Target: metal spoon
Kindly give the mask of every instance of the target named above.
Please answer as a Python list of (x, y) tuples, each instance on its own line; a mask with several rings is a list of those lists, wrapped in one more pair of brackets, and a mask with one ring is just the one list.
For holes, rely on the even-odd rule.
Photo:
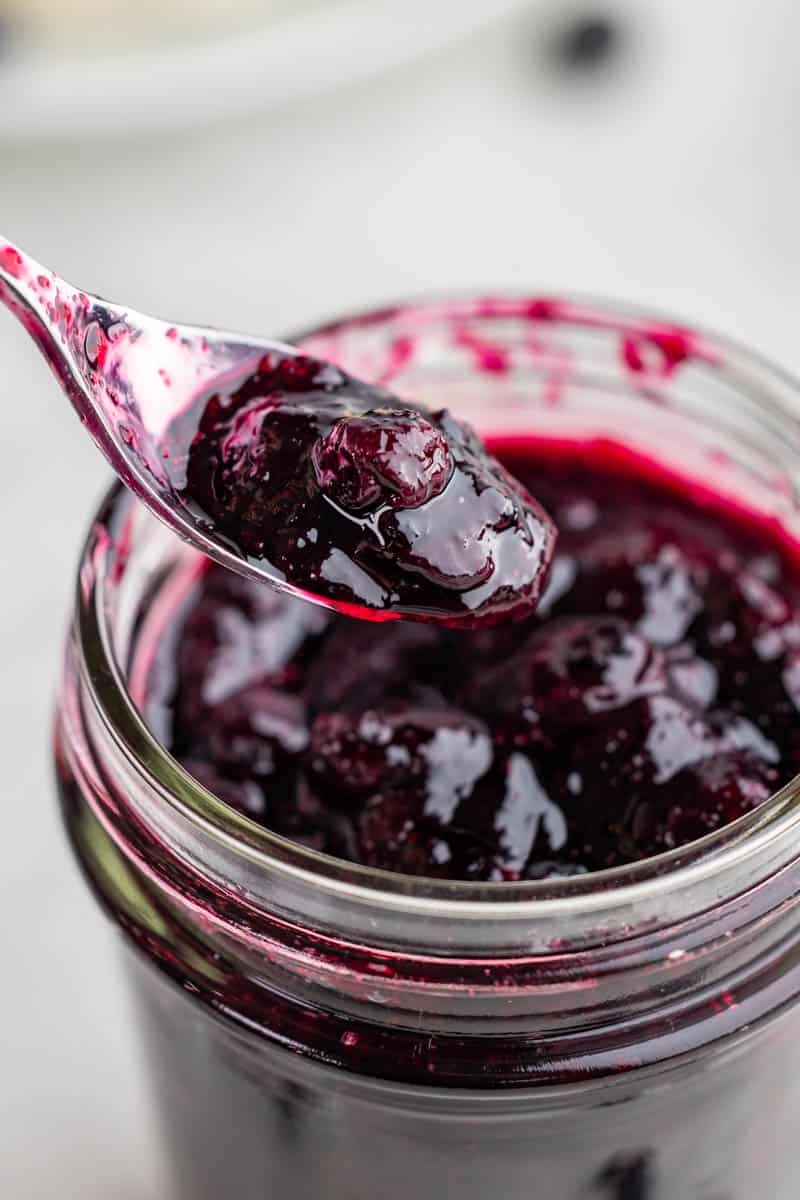
[[(206, 555), (238, 573), (267, 580), (278, 589), (362, 618), (380, 620), (400, 616), (466, 626), (524, 615), (536, 606), (554, 543), (553, 524), (533, 499), (486, 453), (469, 430), (441, 412), (438, 416), (325, 364), (302, 358), (301, 351), (281, 342), (165, 322), (82, 292), (0, 237), (0, 300), (17, 316), (42, 350), (79, 416), (118, 476), (156, 515)], [(376, 492), (386, 497), (375, 512), (347, 492), (347, 473), (354, 465), (350, 445), (334, 444), (323, 466), (315, 461), (318, 510), (327, 521), (335, 511), (335, 541), (328, 545), (313, 528), (296, 537), (294, 515), (287, 513), (280, 532), (290, 534), (275, 563), (238, 545), (230, 533), (230, 509), (210, 520), (211, 510), (187, 481), (188, 464), (198, 462), (196, 413), (210, 404), (225, 407), (249, 377), (265, 387), (269, 406), (276, 378), (298, 377), (312, 371), (304, 420), (324, 423), (327, 404), (334, 433), (344, 421), (360, 420), (370, 427), (360, 434), (368, 485), (393, 478), (397, 492)], [(276, 479), (287, 460), (268, 462), (269, 442), (255, 448), (261, 455), (248, 478), (256, 488)], [(212, 509), (218, 505), (216, 466), (201, 467), (201, 495), (212, 489)], [(297, 473), (286, 480), (289, 492), (310, 466), (298, 460)], [(413, 459), (392, 458), (400, 445), (416, 445)], [(393, 551), (382, 558), (387, 531)], [(300, 504), (308, 502), (303, 482), (299, 484)], [(303, 556), (314, 559), (303, 574)], [(344, 492), (344, 512), (335, 501)]]

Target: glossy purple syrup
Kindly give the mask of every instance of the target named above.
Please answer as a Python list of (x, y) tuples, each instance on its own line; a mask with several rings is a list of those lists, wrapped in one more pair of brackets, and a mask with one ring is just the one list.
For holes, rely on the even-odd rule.
[(208, 522), (206, 530), (252, 561), (268, 563), (270, 573), (359, 617), (404, 617), (470, 627), (516, 619), (533, 611), (545, 582), (554, 544), (554, 528), (545, 511), (488, 452), (472, 429), (445, 410), (433, 412), (350, 377), (332, 365), (307, 357), (285, 357), (265, 355), (257, 371), (192, 404), (175, 420), (163, 439), (164, 466), (184, 503)]
[(192, 773), (223, 800), (282, 835), (348, 860), (407, 874), (501, 882), (581, 873), (641, 859), (692, 841), (750, 811), (795, 774), (800, 764), (800, 566), (777, 531), (765, 521), (606, 443), (566, 444), (509, 441), (493, 445), (506, 467), (544, 501), (560, 534), (549, 585), (536, 614), (517, 624), (470, 632), (402, 622), (371, 624), (331, 615), (212, 567), (203, 572), (173, 629), (174, 650), (165, 650), (151, 675), (149, 712), (159, 714), (158, 732)]

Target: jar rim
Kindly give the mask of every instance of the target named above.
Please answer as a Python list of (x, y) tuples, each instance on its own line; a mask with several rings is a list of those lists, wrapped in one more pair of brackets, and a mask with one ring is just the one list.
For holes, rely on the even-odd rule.
[[(596, 922), (615, 913), (642, 911), (643, 903), (656, 910), (666, 899), (712, 886), (718, 895), (730, 894), (731, 880), (756, 882), (766, 858), (774, 870), (791, 862), (800, 843), (800, 774), (750, 813), (695, 842), (634, 863), (581, 875), (532, 881), (482, 883), (408, 876), (341, 860), (296, 843), (240, 815), (197, 782), (155, 737), (133, 699), (114, 650), (109, 621), (115, 543), (106, 530), (121, 529), (137, 500), (116, 482), (101, 503), (82, 552), (77, 592), (77, 637), (92, 699), (124, 755), (183, 826), (193, 827), (255, 870), (263, 869), (357, 904), (375, 905), (421, 915), (467, 919), (558, 921), (578, 914)], [(746, 384), (757, 392), (759, 404), (781, 421), (797, 423), (796, 442), (800, 449), (800, 383), (788, 372), (726, 338), (682, 325), (636, 308), (575, 297), (556, 299), (504, 293), (473, 297), (437, 298), (360, 311), (306, 330), (289, 341), (302, 342), (358, 326), (371, 327), (408, 317), (425, 324), (458, 313), (471, 318), (518, 317), (538, 304), (549, 304), (557, 315), (545, 319), (624, 332), (648, 327), (680, 330), (691, 336), (697, 355), (740, 387)]]

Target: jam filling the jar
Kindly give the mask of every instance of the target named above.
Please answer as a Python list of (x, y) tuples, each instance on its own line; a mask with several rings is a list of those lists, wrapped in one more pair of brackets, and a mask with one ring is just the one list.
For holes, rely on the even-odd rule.
[(323, 611), (199, 561), (179, 611), (163, 618), (169, 627), (149, 670), (146, 712), (160, 738), (198, 781), (235, 809), (290, 839), (350, 861), (405, 874), (446, 879), (505, 882), (581, 874), (646, 858), (693, 841), (752, 810), (792, 777), (800, 765), (797, 708), (800, 698), (800, 564), (791, 545), (769, 521), (607, 439), (578, 442), (505, 438), (489, 446), (507, 472), (551, 514), (559, 535), (546, 589), (535, 613), (510, 624), (472, 631), (405, 622), (374, 624)]

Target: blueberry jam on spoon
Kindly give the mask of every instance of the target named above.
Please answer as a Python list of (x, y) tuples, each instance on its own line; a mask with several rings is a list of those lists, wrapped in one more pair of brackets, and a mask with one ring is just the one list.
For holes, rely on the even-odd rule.
[(0, 300), (16, 315), (40, 347), (86, 427), (123, 482), (168, 525), (222, 565), (288, 592), (366, 619), (402, 617), (466, 626), (516, 619), (534, 610), (545, 581), (554, 543), (554, 526), (540, 505), (488, 453), (473, 431), (444, 411), (430, 412), (280, 343), (161, 321), (80, 291), (0, 237)]
[(555, 529), (546, 512), (484, 447), (474, 431), (445, 410), (433, 412), (350, 377), (332, 365), (310, 358), (266, 355), (255, 372), (193, 405), (173, 422), (166, 434), (164, 464), (179, 496), (209, 522), (209, 531), (233, 545), (247, 560), (270, 563), (270, 572), (330, 606), (361, 617), (408, 617), (457, 626), (491, 624), (531, 613), (542, 592), (555, 542)]

